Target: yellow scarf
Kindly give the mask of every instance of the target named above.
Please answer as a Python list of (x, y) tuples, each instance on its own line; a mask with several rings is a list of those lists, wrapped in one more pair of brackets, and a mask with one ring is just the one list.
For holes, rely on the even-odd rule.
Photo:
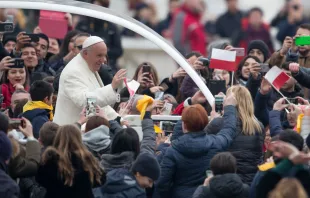
[(141, 116), (140, 115), (142, 121), (142, 118), (143, 120), (146, 110), (147, 106), (153, 103), (154, 99), (152, 97), (145, 95), (144, 95), (142, 99), (138, 100), (136, 107), (139, 112), (140, 112)]
[(50, 106), (45, 103), (41, 101), (30, 101), (28, 102), (27, 102), (23, 108), (23, 112), (24, 112), (36, 109), (45, 109), (50, 110), (50, 116), (49, 120), (52, 121), (53, 119), (53, 107), (51, 104)]
[[(148, 105), (153, 103), (154, 99), (153, 98), (146, 95), (144, 95), (142, 99), (138, 100), (136, 107), (137, 109), (141, 114), (141, 118), (142, 120), (145, 114), (146, 110), (146, 109)], [(154, 125), (154, 131), (157, 133), (162, 133), (163, 131), (156, 125)]]
[(303, 120), (304, 114), (300, 114), (297, 119), (297, 125), (296, 130), (300, 135), (301, 130), (302, 118)]
[(274, 162), (267, 162), (263, 164), (258, 166), (259, 170), (262, 171), (268, 171), (270, 169), (274, 168), (276, 166)]

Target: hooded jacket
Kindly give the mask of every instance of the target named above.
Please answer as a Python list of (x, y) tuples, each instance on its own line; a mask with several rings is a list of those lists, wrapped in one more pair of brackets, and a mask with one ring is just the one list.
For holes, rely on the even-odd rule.
[(39, 138), (39, 132), (41, 128), (43, 125), (44, 124), (49, 121), (49, 114), (50, 110), (44, 109), (32, 109), (34, 110), (27, 111), (23, 113), (23, 117), (24, 117), (30, 121), (33, 127), (33, 133), (35, 138)]
[(141, 188), (137, 182), (135, 177), (129, 170), (125, 169), (114, 169), (107, 174), (107, 178), (106, 182), (103, 187), (100, 188), (100, 191), (94, 192), (95, 198), (99, 197), (99, 193), (101, 198), (146, 198), (146, 196), (145, 189)]
[[(136, 157), (134, 152), (126, 151), (121, 153), (115, 154), (102, 154), (100, 164), (103, 169), (107, 172), (117, 168), (123, 168), (130, 169), (137, 156)], [(144, 152), (148, 152), (152, 154), (155, 154), (156, 140), (156, 135), (154, 131), (154, 125), (153, 120), (149, 118), (151, 116), (150, 112), (146, 112), (146, 113), (142, 122), (143, 139), (142, 140), (140, 146), (140, 153)]]
[(110, 131), (108, 127), (104, 125), (99, 126), (99, 127), (87, 132), (82, 135), (82, 139), (83, 143), (88, 149), (96, 158), (100, 159), (101, 155), (110, 151), (111, 140), (110, 139)]
[[(198, 186), (202, 184), (205, 178), (205, 171), (209, 166), (211, 158), (217, 153), (225, 150), (234, 139), (236, 130), (236, 109), (232, 106), (226, 106), (225, 109), (224, 119), (229, 121), (224, 123), (224, 128), (216, 135), (207, 135), (204, 131), (198, 132), (190, 132), (183, 135), (172, 141), (172, 146), (167, 149), (160, 165), (161, 167), (161, 175), (156, 185), (160, 197), (165, 198), (187, 198), (192, 196)], [(181, 123), (179, 122), (174, 128), (180, 128)]]
[(209, 186), (199, 186), (195, 192), (193, 196), (193, 198), (248, 198), (249, 196), (249, 186), (245, 184), (243, 184), (240, 178), (237, 174), (227, 173), (228, 174), (218, 175), (216, 176), (211, 179), (210, 182)]

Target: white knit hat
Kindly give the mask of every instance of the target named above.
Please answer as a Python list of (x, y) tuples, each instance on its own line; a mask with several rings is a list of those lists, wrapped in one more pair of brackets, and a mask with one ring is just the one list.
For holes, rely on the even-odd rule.
[(97, 36), (91, 36), (89, 37), (84, 41), (83, 45), (83, 49), (85, 49), (95, 44), (102, 42), (103, 42), (105, 41), (101, 38)]

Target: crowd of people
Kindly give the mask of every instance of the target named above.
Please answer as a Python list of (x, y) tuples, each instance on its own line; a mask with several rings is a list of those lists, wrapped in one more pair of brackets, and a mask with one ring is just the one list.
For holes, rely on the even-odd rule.
[[(66, 14), (69, 31), (62, 40), (50, 38), (36, 25), (31, 36), (23, 30), (24, 24), (19, 16), (30, 15), (22, 10), (5, 10), (5, 13), (16, 14), (14, 33), (1, 33), (0, 42), (1, 107), (0, 118), (0, 198), (7, 198), (74, 198), (152, 197), (157, 198), (266, 198), (306, 198), (310, 196), (310, 105), (309, 101), (310, 77), (310, 45), (296, 45), (296, 37), (310, 37), (310, 25), (302, 14), (302, 3), (297, 0), (288, 0), (285, 7), (272, 22), (272, 26), (280, 28), (277, 39), (283, 43), (280, 49), (273, 48), (270, 36), (269, 25), (262, 22), (263, 11), (254, 7), (246, 14), (238, 10), (237, 0), (226, 0), (228, 11), (215, 22), (204, 25), (199, 22), (206, 5), (201, 0), (169, 1), (170, 12), (164, 21), (158, 23), (154, 18), (155, 10), (148, 1), (136, 0), (129, 4), (136, 12), (135, 18), (149, 26), (165, 37), (173, 40), (176, 47), (210, 89), (212, 83), (224, 85), (214, 94), (216, 103), (211, 104), (183, 68), (179, 68), (164, 79), (159, 78), (156, 65), (146, 61), (137, 66), (133, 76), (127, 76), (127, 71), (118, 65), (117, 59), (123, 54), (120, 35), (137, 36), (127, 29), (121, 32), (115, 24), (90, 18), (81, 18), (75, 26), (71, 14)], [(236, 60), (237, 69), (235, 73), (217, 68), (210, 69), (205, 62), (214, 49), (231, 51), (237, 48), (245, 48), (245, 55)], [(279, 90), (265, 79), (264, 64), (269, 68), (276, 66), (290, 77)], [(152, 119), (153, 115), (181, 116), (180, 120), (172, 124), (172, 129), (168, 130)], [(128, 115), (141, 115), (141, 132), (123, 118)], [(109, 0), (94, 0), (90, 2), (100, 6), (109, 7)], [(211, 34), (230, 39), (231, 43), (220, 39), (212, 42), (208, 39)], [(134, 92), (128, 84), (136, 82), (140, 85)], [(33, 41), (33, 34), (38, 39)]]

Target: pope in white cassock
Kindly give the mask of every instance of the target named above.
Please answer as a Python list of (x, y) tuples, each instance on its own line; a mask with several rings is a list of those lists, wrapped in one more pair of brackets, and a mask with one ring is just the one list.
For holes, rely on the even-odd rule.
[(100, 37), (92, 36), (87, 38), (83, 44), (83, 48), (81, 52), (67, 64), (60, 77), (59, 85), (59, 89), (54, 119), (53, 121), (59, 125), (72, 124), (78, 121), (81, 113), (86, 104), (86, 96), (90, 94), (96, 96), (98, 105), (104, 110), (105, 114), (109, 120), (115, 119), (118, 115), (110, 105), (112, 105), (118, 100), (118, 95), (115, 91), (122, 83), (126, 74), (126, 70), (122, 69), (116, 73), (111, 84), (105, 86), (97, 72), (100, 68), (102, 64), (106, 62), (107, 52), (107, 47), (103, 40)]

